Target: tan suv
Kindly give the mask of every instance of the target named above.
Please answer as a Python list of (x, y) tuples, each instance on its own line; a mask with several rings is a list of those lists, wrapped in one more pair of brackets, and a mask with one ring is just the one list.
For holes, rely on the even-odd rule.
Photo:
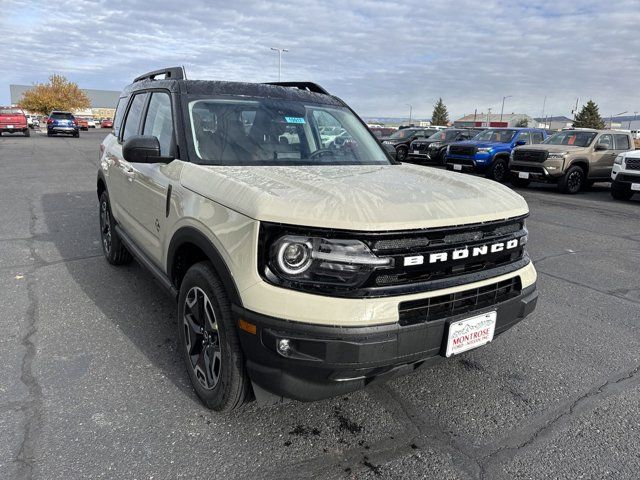
[(512, 151), (509, 164), (512, 185), (525, 188), (532, 181), (556, 183), (563, 193), (575, 194), (585, 186), (598, 181), (610, 181), (611, 173), (615, 158), (621, 153), (635, 148), (631, 134), (618, 131), (606, 130), (573, 129), (559, 132), (546, 139), (542, 144), (516, 148)]
[[(537, 301), (536, 272), (526, 250), (528, 205), (519, 194), (493, 181), (395, 162), (359, 117), (341, 100), (313, 83), (258, 84), (185, 80), (179, 67), (141, 75), (121, 93), (112, 130), (102, 142), (97, 184), (103, 254), (114, 266), (136, 259), (152, 273), (177, 302), (177, 337), (183, 361), (197, 394), (210, 409), (231, 410), (254, 396), (263, 403), (286, 397), (304, 401), (316, 400), (362, 388), (371, 382), (414, 371), (440, 356), (448, 357), (487, 344), (533, 311)], [(346, 132), (344, 143), (322, 138), (327, 126)]]

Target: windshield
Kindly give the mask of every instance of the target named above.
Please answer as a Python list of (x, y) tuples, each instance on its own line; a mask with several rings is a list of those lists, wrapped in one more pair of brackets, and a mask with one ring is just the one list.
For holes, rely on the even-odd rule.
[(455, 139), (460, 132), (456, 130), (443, 130), (435, 133), (428, 138), (429, 141), (450, 141)]
[(388, 158), (368, 130), (351, 111), (342, 107), (312, 104), (287, 100), (266, 99), (248, 100), (225, 100), (208, 98), (191, 101), (188, 106), (195, 153), (202, 163), (217, 165), (323, 165), (388, 164)]
[(7, 109), (8, 108), (3, 108), (1, 109), (0, 110), (0, 114), (3, 115), (23, 115), (23, 114), (22, 110), (18, 109), (11, 108)]
[(479, 141), (491, 142), (500, 143), (508, 143), (512, 140), (516, 133), (516, 130), (504, 129), (497, 129), (493, 130), (486, 130), (482, 132), (473, 139)]
[(563, 131), (555, 134), (546, 139), (543, 143), (545, 144), (558, 145), (566, 145), (571, 146), (586, 147), (590, 145), (596, 136), (598, 132), (576, 131)]

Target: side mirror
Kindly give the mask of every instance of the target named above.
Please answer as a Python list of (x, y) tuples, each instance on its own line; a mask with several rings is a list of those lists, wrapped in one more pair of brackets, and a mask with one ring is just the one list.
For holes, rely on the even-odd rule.
[(394, 146), (390, 144), (383, 144), (383, 146), (386, 150), (389, 155), (395, 160), (397, 160), (397, 154), (396, 150)]
[(609, 149), (606, 145), (602, 144), (597, 144), (595, 147), (595, 151), (605, 151)]
[(155, 136), (145, 135), (136, 135), (125, 141), (122, 148), (122, 155), (127, 162), (134, 163), (169, 163), (170, 159), (167, 157), (162, 157), (159, 142)]
[(526, 145), (528, 143), (524, 140), (519, 140), (515, 142), (515, 145), (518, 146)]

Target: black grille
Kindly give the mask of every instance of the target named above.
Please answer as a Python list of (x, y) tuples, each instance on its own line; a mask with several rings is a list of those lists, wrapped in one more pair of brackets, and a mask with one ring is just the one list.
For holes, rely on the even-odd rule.
[(539, 174), (544, 175), (544, 172), (543, 167), (539, 166), (523, 165), (513, 165), (511, 169), (514, 173), (519, 171)]
[(450, 155), (467, 156), (471, 157), (475, 155), (476, 151), (476, 146), (456, 145), (450, 145), (449, 150)]
[(412, 143), (410, 147), (410, 152), (408, 153), (413, 153), (413, 151), (419, 151), (422, 153), (426, 153), (428, 147), (428, 143), (422, 142), (418, 143)]
[(640, 176), (634, 175), (630, 175), (618, 174), (615, 181), (622, 182), (640, 183)]
[(474, 164), (473, 160), (469, 159), (460, 159), (456, 158), (454, 159), (449, 159), (448, 163), (451, 164), (457, 164), (470, 166), (474, 166)]
[(514, 152), (514, 157), (513, 157), (515, 161), (534, 162), (538, 162), (543, 163), (547, 158), (548, 152), (544, 150), (535, 150), (519, 149), (515, 149)]
[(521, 282), (519, 276), (482, 287), (451, 294), (438, 296), (419, 300), (403, 302), (399, 303), (399, 323), (403, 326), (432, 321), (461, 314), (475, 311), (492, 306), (518, 296), (521, 292)]
[(626, 168), (629, 170), (640, 170), (640, 158), (629, 158), (625, 159)]
[[(524, 248), (520, 246), (491, 253), (490, 251), (484, 254), (453, 260), (453, 251), (468, 248), (472, 253), (474, 248), (521, 238), (525, 233), (524, 220), (520, 219), (487, 223), (488, 224), (453, 228), (428, 230), (398, 234), (368, 242), (370, 248), (377, 256), (394, 258), (394, 268), (375, 271), (368, 281), (366, 287), (389, 287), (438, 280), (478, 272), (511, 264), (523, 258)], [(404, 266), (405, 259), (412, 256), (423, 256), (423, 264)], [(429, 254), (447, 252), (447, 260), (429, 263)]]

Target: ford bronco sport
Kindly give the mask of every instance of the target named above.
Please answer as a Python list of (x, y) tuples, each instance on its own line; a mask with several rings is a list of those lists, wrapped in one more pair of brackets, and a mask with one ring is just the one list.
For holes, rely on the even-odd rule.
[[(177, 301), (179, 348), (195, 390), (206, 406), (219, 411), (232, 410), (254, 395), (262, 404), (291, 398), (308, 402), (360, 389), (371, 382), (414, 371), (439, 356), (452, 356), (487, 343), (532, 312), (537, 301), (536, 272), (526, 252), (528, 207), (522, 197), (502, 185), (477, 178), (395, 162), (362, 121), (344, 102), (313, 83), (258, 84), (185, 80), (179, 67), (144, 74), (124, 89), (118, 102), (113, 129), (102, 142), (97, 184), (102, 245), (106, 259), (117, 266), (136, 258)], [(329, 125), (341, 127), (350, 134), (350, 142), (323, 144), (319, 128)]]
[(633, 150), (635, 151), (624, 152), (620, 154), (615, 158), (611, 176), (612, 183), (611, 186), (611, 194), (613, 198), (621, 200), (629, 200), (635, 194), (640, 194), (640, 150)]
[(615, 158), (621, 153), (634, 148), (633, 138), (627, 133), (607, 130), (603, 131), (584, 129), (577, 130), (565, 130), (552, 135), (540, 145), (514, 148), (510, 161), (511, 181), (515, 186), (524, 187), (528, 186), (531, 180), (557, 184), (562, 193), (577, 194), (584, 186), (597, 181), (609, 181)]

